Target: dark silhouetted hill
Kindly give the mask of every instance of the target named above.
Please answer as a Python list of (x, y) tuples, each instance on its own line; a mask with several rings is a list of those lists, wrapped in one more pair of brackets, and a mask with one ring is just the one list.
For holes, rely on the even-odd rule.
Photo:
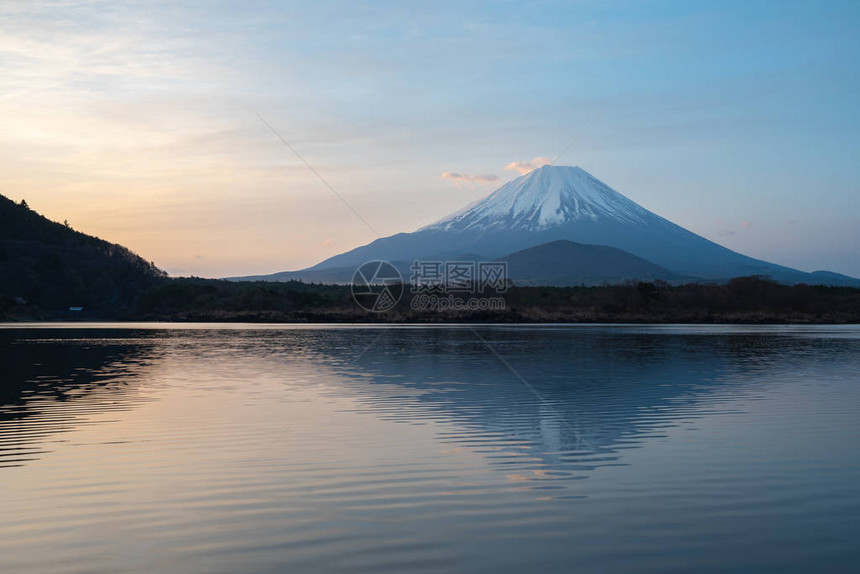
[(68, 312), (69, 307), (83, 307), (85, 315), (93, 312), (113, 316), (134, 308), (141, 294), (166, 278), (166, 274), (154, 265), (126, 248), (74, 230), (66, 225), (51, 221), (32, 210), (24, 203), (18, 204), (0, 195), (0, 318), (22, 308), (28, 311), (24, 314), (35, 319), (45, 312), (49, 318), (58, 312)]
[(660, 266), (617, 248), (597, 245), (587, 245), (564, 240), (558, 240), (515, 252), (499, 259), (507, 263), (507, 275), (517, 285), (592, 285), (622, 283), (626, 280), (639, 280), (646, 281), (679, 279), (677, 275)]

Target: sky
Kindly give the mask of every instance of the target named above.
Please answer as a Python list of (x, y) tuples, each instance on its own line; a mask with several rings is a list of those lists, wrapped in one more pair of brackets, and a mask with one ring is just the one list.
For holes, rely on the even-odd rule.
[[(685, 1), (451, 2), (27, 2), (3, 1), (0, 14), (0, 192), (74, 228), (125, 245), (174, 275), (218, 277), (301, 269), (376, 238), (417, 229), (489, 193), (541, 158), (554, 158), (585, 130), (557, 163), (580, 166), (621, 193), (669, 220), (744, 254), (808, 271), (826, 269), (860, 277), (860, 2), (689, 2)], [(273, 133), (267, 122), (314, 170)]]

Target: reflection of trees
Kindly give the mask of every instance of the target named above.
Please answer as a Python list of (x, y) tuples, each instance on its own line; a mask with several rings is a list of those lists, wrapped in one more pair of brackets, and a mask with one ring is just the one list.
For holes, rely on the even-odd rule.
[[(65, 329), (57, 330), (26, 331), (26, 338), (19, 338), (15, 331), (0, 331), (0, 467), (20, 464), (37, 457), (41, 450), (39, 444), (48, 436), (80, 425), (87, 415), (112, 410), (126, 410), (143, 400), (137, 391), (140, 369), (151, 361), (152, 335), (136, 333), (140, 338), (116, 340), (117, 332), (75, 331)], [(82, 332), (87, 339), (76, 339)]]

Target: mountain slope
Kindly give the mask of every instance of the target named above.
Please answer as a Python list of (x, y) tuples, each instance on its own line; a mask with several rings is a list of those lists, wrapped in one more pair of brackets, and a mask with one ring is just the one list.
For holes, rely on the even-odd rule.
[(520, 250), (558, 240), (594, 245), (606, 245), (626, 251), (683, 276), (717, 280), (740, 276), (765, 275), (784, 282), (799, 283), (860, 284), (860, 280), (839, 278), (834, 274), (811, 274), (742, 255), (695, 234), (645, 209), (578, 167), (544, 166), (506, 184), (485, 198), (457, 212), (412, 233), (402, 233), (387, 237), (328, 259), (292, 276), (299, 279), (302, 273), (341, 268), (354, 268), (369, 260), (408, 261), (419, 259), (452, 259), (463, 253), (476, 253), (487, 258), (495, 258)]
[(126, 248), (76, 231), (64, 225), (49, 220), (35, 212), (0, 195), (0, 315), (3, 307), (22, 301), (45, 310), (61, 310), (73, 306), (82, 306), (89, 310), (124, 307), (130, 305), (139, 294), (163, 278), (165, 274), (153, 265)]

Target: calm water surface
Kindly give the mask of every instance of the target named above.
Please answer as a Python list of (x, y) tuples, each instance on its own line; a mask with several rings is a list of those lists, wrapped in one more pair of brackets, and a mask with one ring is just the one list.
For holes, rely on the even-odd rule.
[(434, 572), (860, 572), (860, 327), (649, 327), (645, 326), (364, 328), (231, 325), (104, 325), (76, 326), (6, 326), (0, 329), (0, 564), (1, 572)]

